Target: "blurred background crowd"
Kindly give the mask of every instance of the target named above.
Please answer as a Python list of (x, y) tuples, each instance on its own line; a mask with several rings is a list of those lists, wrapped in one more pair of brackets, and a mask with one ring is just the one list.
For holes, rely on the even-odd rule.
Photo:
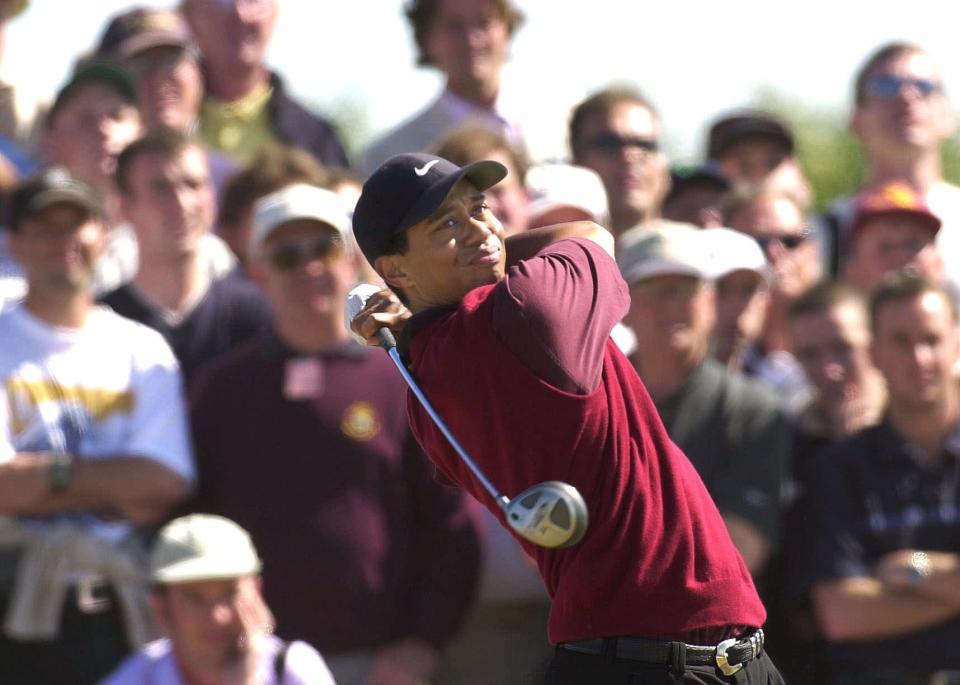
[[(825, 80), (847, 88), (844, 130), (770, 89), (717, 115), (705, 105), (702, 140), (680, 140), (654, 97), (674, 62), (694, 59), (690, 51), (664, 56), (651, 92), (616, 68), (589, 93), (564, 78), (570, 56), (591, 48), (582, 35), (551, 35), (557, 65), (540, 45), (536, 80), (509, 63), (534, 58), (521, 42), (541, 11), (510, 0), (410, 0), (402, 5), (414, 84), (417, 65), (435, 75), (441, 88), (409, 107), (411, 87), (390, 83), (405, 96), (370, 113), (356, 100), (322, 108), (302, 97), (333, 71), (349, 74), (354, 60), (396, 67), (397, 57), (356, 30), (357, 53), (323, 65), (310, 60), (311, 42), (339, 29), (332, 18), (299, 44), (272, 48), (279, 19), (304, 10), (295, 0), (185, 0), (179, 5), (113, 3), (46, 91), (18, 64), (0, 84), (0, 573), (0, 682), (14, 683), (133, 683), (350, 683), (377, 685), (535, 683), (550, 655), (545, 626), (550, 603), (530, 560), (485, 508), (440, 483), (407, 429), (403, 382), (385, 354), (354, 343), (343, 323), (344, 296), (356, 282), (380, 280), (353, 245), (350, 217), (365, 177), (392, 154), (424, 150), (461, 164), (495, 158), (510, 171), (486, 198), (509, 234), (570, 220), (595, 221), (613, 232), (632, 307), (613, 337), (641, 375), (671, 436), (695, 464), (768, 606), (767, 647), (789, 683), (960, 683), (960, 507), (960, 336), (960, 186), (954, 185), (956, 119), (939, 62), (925, 45), (900, 40), (866, 46), (848, 73)], [(59, 55), (61, 34), (33, 21), (50, 1), (0, 0), (0, 37)], [(529, 103), (539, 94), (556, 109), (546, 118)], [(300, 65), (288, 73), (270, 63), (275, 52)], [(626, 10), (608, 10), (606, 21), (637, 20)]]

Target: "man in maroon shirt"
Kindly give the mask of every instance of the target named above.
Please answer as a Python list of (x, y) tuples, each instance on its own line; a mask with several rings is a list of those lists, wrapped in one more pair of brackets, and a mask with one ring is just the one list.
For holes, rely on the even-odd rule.
[[(732, 544), (718, 512), (689, 461), (669, 439), (635, 370), (609, 339), (609, 332), (627, 309), (628, 291), (611, 256), (613, 239), (605, 230), (589, 222), (558, 225), (510, 236), (508, 263), (503, 228), (484, 202), (483, 192), (503, 178), (506, 170), (496, 162), (483, 161), (460, 168), (441, 158), (409, 153), (389, 159), (366, 182), (354, 215), (354, 232), (363, 253), (409, 310), (387, 295), (376, 296), (354, 321), (353, 328), (370, 341), (384, 324), (401, 332), (400, 346), (410, 368), (451, 429), (491, 481), (509, 497), (542, 480), (564, 480), (579, 489), (588, 504), (590, 527), (582, 541), (569, 549), (543, 549), (520, 540), (535, 559), (553, 602), (548, 635), (557, 648), (548, 676), (548, 683), (780, 683), (780, 676), (762, 650), (763, 609), (744, 564)], [(500, 511), (412, 396), (407, 406), (414, 433), (441, 473), (503, 517)]]
[(198, 463), (198, 509), (230, 517), (251, 533), (262, 555), (265, 597), (275, 614), (279, 636), (298, 636), (321, 650), (339, 685), (413, 685), (429, 680), (442, 650), (461, 622), (475, 593), (481, 557), (478, 533), (462, 493), (434, 482), (430, 465), (411, 437), (405, 415), (403, 383), (386, 355), (353, 342), (343, 324), (342, 303), (357, 276), (358, 257), (349, 240), (349, 220), (336, 194), (307, 184), (293, 184), (264, 197), (256, 204), (248, 254), (250, 271), (272, 307), (272, 332), (243, 344), (205, 368), (191, 385), (191, 418)]

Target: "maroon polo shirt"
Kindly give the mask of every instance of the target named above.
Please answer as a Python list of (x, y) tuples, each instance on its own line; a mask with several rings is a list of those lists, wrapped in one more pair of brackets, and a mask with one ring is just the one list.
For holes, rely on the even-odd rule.
[[(553, 601), (548, 633), (552, 643), (629, 634), (669, 640), (725, 626), (761, 626), (766, 614), (740, 556), (732, 544), (721, 517), (688, 459), (669, 439), (652, 402), (631, 364), (608, 338), (611, 328), (627, 310), (629, 293), (612, 259), (598, 246), (586, 240), (559, 241), (511, 269), (502, 282), (470, 291), (454, 311), (414, 316), (406, 346), (414, 374), (451, 429), (490, 480), (508, 497), (545, 480), (563, 480), (577, 487), (589, 506), (590, 526), (583, 540), (571, 549), (549, 550), (520, 541), (535, 559)], [(407, 398), (413, 432), (442, 473), (502, 517), (498, 507), (457, 456), (412, 394)]]
[(353, 344), (317, 354), (299, 355), (272, 337), (252, 340), (205, 368), (191, 385), (191, 417), (198, 471), (198, 493), (195, 508), (228, 516), (250, 532), (263, 562), (264, 592), (282, 637), (307, 641), (328, 655), (377, 648), (405, 638), (417, 638), (439, 646), (452, 636), (466, 613), (477, 587), (481, 555), (479, 534), (463, 493), (435, 482), (433, 468), (410, 435), (405, 406), (404, 382), (384, 351)]

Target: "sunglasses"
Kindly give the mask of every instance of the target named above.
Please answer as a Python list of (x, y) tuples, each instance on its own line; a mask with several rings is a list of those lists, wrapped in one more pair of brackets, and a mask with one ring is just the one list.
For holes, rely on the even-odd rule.
[(913, 89), (923, 98), (927, 98), (941, 91), (942, 87), (940, 83), (929, 79), (896, 77), (888, 74), (878, 74), (867, 81), (866, 91), (869, 95), (884, 99), (890, 99), (898, 96), (902, 89), (908, 86)]
[(658, 152), (660, 148), (658, 140), (650, 138), (646, 138), (630, 136), (621, 136), (612, 132), (606, 132), (595, 135), (586, 142), (588, 146), (599, 151), (607, 153), (618, 153), (625, 148), (636, 148), (648, 153), (653, 153)]
[(806, 230), (799, 234), (779, 236), (761, 234), (753, 237), (765, 252), (772, 243), (778, 243), (789, 251), (795, 250), (807, 241), (810, 237), (810, 232)]
[(326, 237), (307, 242), (290, 242), (277, 244), (269, 251), (268, 258), (272, 266), (279, 271), (292, 271), (313, 260), (325, 260), (343, 255), (343, 243), (335, 237)]

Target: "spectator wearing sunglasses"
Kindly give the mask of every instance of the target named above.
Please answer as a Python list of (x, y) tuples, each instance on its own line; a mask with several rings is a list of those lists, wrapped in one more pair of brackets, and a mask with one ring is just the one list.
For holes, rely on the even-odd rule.
[(138, 245), (139, 265), (131, 282), (105, 294), (101, 299), (118, 313), (158, 330), (170, 343), (188, 382), (200, 366), (246, 339), (269, 327), (269, 313), (257, 289), (234, 271), (217, 279), (203, 253), (215, 216), (215, 203), (206, 152), (202, 144), (179, 133), (162, 131), (149, 134), (126, 147), (116, 163), (121, 213), (131, 226)]
[(768, 383), (776, 389), (791, 413), (797, 412), (808, 402), (810, 390), (801, 368), (789, 352), (788, 313), (790, 303), (805, 292), (819, 280), (822, 271), (817, 242), (814, 238), (806, 208), (799, 199), (776, 188), (761, 187), (740, 189), (730, 197), (724, 211), (725, 224), (754, 238), (770, 265), (772, 278), (763, 325), (755, 344), (744, 351), (741, 361), (744, 372)]
[[(854, 104), (851, 120), (852, 130), (862, 143), (866, 161), (865, 181), (860, 191), (877, 191), (891, 181), (904, 181), (913, 187), (924, 203), (944, 223), (936, 238), (937, 245), (944, 256), (960, 254), (960, 188), (943, 180), (941, 146), (955, 133), (955, 115), (944, 90), (940, 69), (931, 55), (920, 46), (898, 42), (883, 45), (872, 54), (857, 73), (854, 83)], [(839, 274), (844, 260), (843, 250), (850, 244), (846, 235), (856, 210), (856, 197), (844, 197), (833, 203), (826, 215), (833, 246), (832, 268)], [(960, 283), (960, 259), (946, 259), (947, 275), (954, 285)]]
[(670, 169), (660, 144), (661, 128), (658, 114), (652, 104), (636, 90), (624, 87), (611, 87), (592, 95), (574, 108), (569, 123), (569, 140), (574, 164), (590, 168), (599, 174), (607, 192), (611, 221), (609, 227), (616, 237), (633, 228), (652, 227), (661, 214), (661, 206), (670, 188)]
[(876, 191), (860, 193), (855, 200), (855, 213), (848, 232), (844, 252), (846, 259), (841, 266), (844, 279), (866, 295), (871, 294), (889, 273), (907, 268), (940, 285), (946, 284), (944, 259), (934, 243), (942, 225), (940, 219), (930, 212), (918, 194), (905, 182), (890, 182)]
[(338, 684), (427, 682), (436, 664), (441, 648), (460, 624), (476, 589), (480, 565), (480, 542), (463, 494), (434, 481), (433, 469), (413, 439), (407, 425), (404, 384), (386, 353), (354, 343), (344, 325), (343, 304), (357, 277), (359, 260), (341, 198), (331, 191), (297, 182), (260, 199), (255, 206), (248, 256), (250, 272), (265, 294), (275, 317), (271, 332), (241, 346), (203, 371), (191, 388), (191, 419), (199, 461), (198, 507), (236, 520), (260, 542), (266, 599), (275, 614), (279, 633), (301, 636), (323, 652)]

